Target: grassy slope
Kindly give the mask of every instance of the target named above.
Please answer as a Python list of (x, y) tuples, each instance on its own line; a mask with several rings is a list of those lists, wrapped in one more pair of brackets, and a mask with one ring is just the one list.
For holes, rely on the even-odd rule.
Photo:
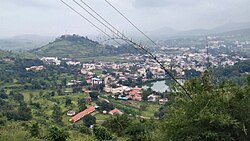
[(103, 49), (103, 47), (102, 46), (96, 43), (89, 40), (79, 41), (72, 41), (64, 39), (62, 40), (57, 40), (51, 43), (36, 50), (34, 52), (39, 55), (45, 56), (49, 56), (68, 57), (80, 58), (87, 57), (92, 57), (90, 56), (94, 54), (101, 53)]
[(79, 36), (73, 37), (75, 36), (71, 36), (69, 37), (61, 37), (57, 39), (53, 42), (46, 45), (40, 48), (30, 51), (33, 53), (41, 57), (44, 56), (55, 56), (63, 58), (74, 58), (80, 61), (84, 62), (96, 60), (99, 61), (119, 61), (118, 57), (112, 53), (114, 51), (109, 47), (105, 46), (91, 40)]

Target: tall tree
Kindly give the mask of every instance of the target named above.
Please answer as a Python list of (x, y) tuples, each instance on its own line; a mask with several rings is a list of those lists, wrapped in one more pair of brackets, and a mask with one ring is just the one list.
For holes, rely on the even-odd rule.
[(103, 127), (104, 126), (111, 131), (115, 133), (119, 136), (121, 136), (125, 134), (125, 130), (130, 126), (132, 121), (128, 116), (124, 114), (125, 115), (118, 115), (109, 119), (103, 123)]
[(98, 99), (99, 93), (95, 91), (91, 92), (89, 94), (92, 100), (95, 101)]
[(72, 105), (72, 100), (68, 97), (67, 96), (65, 103), (66, 106), (68, 106)]
[(113, 136), (112, 135), (105, 127), (99, 126), (94, 126), (93, 131), (93, 132), (95, 136), (98, 140), (112, 140)]
[(62, 114), (63, 116), (62, 111), (60, 107), (60, 105), (59, 107), (56, 103), (53, 107), (52, 117), (54, 122), (58, 124), (63, 124), (62, 119)]
[(23, 102), (22, 102), (18, 108), (18, 119), (20, 120), (27, 121), (31, 119), (32, 119), (32, 113), (30, 108), (26, 106), (28, 105), (27, 104)]
[(49, 131), (48, 135), (48, 139), (51, 141), (66, 141), (69, 136), (69, 133), (63, 129), (56, 126), (51, 126), (53, 127), (50, 127), (48, 131)]
[(29, 131), (32, 137), (39, 137), (40, 133), (39, 129), (40, 131), (38, 123), (33, 123), (32, 126), (31, 126)]
[(83, 111), (83, 110), (87, 109), (87, 106), (85, 104), (85, 98), (80, 99), (78, 100), (78, 104), (79, 112)]
[(88, 127), (90, 127), (90, 126), (95, 124), (96, 122), (96, 118), (93, 116), (89, 114), (85, 116), (84, 115), (83, 120), (84, 124)]
[(149, 130), (145, 124), (140, 122), (136, 122), (138, 123), (134, 123), (126, 129), (126, 134), (130, 136), (131, 140), (142, 141), (150, 141), (152, 140), (150, 134)]
[(143, 91), (142, 95), (142, 99), (143, 101), (147, 101), (148, 99), (148, 97), (151, 93), (152, 95), (152, 91), (153, 92), (151, 88), (147, 88), (149, 89)]

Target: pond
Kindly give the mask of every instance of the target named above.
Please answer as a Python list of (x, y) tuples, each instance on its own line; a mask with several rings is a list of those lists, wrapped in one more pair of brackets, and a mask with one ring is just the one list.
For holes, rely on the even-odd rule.
[[(170, 87), (167, 85), (166, 85), (164, 80), (162, 80), (160, 81), (152, 82), (151, 85), (152, 83), (151, 88), (152, 90), (158, 92), (162, 92), (160, 93), (167, 91), (165, 90), (170, 91)], [(145, 85), (141, 87), (144, 89), (148, 89), (150, 87), (146, 85)]]

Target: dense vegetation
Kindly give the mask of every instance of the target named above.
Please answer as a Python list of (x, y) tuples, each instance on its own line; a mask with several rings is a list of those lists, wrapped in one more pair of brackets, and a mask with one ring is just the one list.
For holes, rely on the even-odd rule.
[(250, 78), (248, 75), (248, 82), (244, 86), (240, 86), (232, 82), (228, 81), (223, 82), (219, 84), (212, 83), (209, 74), (204, 74), (202, 78), (197, 78), (189, 81), (185, 84), (192, 96), (193, 100), (189, 100), (179, 95), (175, 97), (168, 109), (165, 119), (162, 121), (162, 125), (157, 136), (158, 140), (174, 140), (178, 141), (182, 140), (184, 141), (188, 140), (192, 141), (207, 140), (213, 140), (222, 141), (220, 140), (230, 141), (237, 140), (246, 141), (250, 139), (249, 132), (249, 124), (250, 114), (248, 109), (250, 108), (248, 103), (250, 102)]
[(215, 80), (216, 77), (216, 81), (223, 81), (230, 80), (234, 82), (242, 85), (242, 84), (246, 82), (246, 76), (250, 71), (250, 62), (248, 61), (240, 61), (234, 64), (236, 65), (233, 66), (219, 67), (214, 69), (213, 72), (213, 76)]
[[(0, 61), (0, 141), (38, 141), (49, 140), (54, 141), (75, 140), (114, 140), (163, 141), (167, 140), (172, 141), (188, 140), (192, 141), (209, 140), (222, 141), (220, 140), (231, 141), (239, 140), (241, 141), (249, 141), (250, 119), (249, 105), (250, 99), (250, 76), (245, 73), (249, 71), (249, 62), (241, 62), (232, 67), (219, 68), (210, 72), (206, 71), (205, 73), (199, 75), (195, 73), (196, 77), (186, 81), (185, 86), (191, 95), (193, 100), (189, 99), (177, 86), (175, 93), (163, 93), (162, 95), (170, 100), (166, 105), (157, 107), (158, 111), (153, 109), (149, 114), (154, 115), (150, 118), (143, 116), (148, 115), (146, 110), (155, 105), (147, 102), (146, 97), (153, 91), (149, 89), (143, 92), (143, 100), (137, 109), (124, 102), (107, 97), (100, 91), (93, 91), (90, 96), (94, 102), (87, 104), (84, 99), (85, 95), (81, 93), (82, 86), (88, 88), (84, 77), (78, 73), (80, 67), (67, 66), (64, 62), (59, 66), (45, 65), (40, 60), (16, 58), (14, 57), (9, 61)], [(121, 116), (109, 116), (100, 114), (87, 116), (75, 124), (68, 121), (70, 117), (65, 117), (67, 110), (72, 109), (77, 112), (84, 110), (91, 104), (96, 104), (100, 106), (99, 112), (104, 110), (109, 111), (116, 107), (123, 111), (125, 114)], [(26, 71), (25, 68), (34, 65), (43, 65), (47, 68), (42, 71)], [(83, 82), (70, 88), (66, 87), (67, 82), (74, 79)], [(228, 81), (229, 76), (234, 76), (241, 80), (239, 84), (232, 81)], [(216, 75), (220, 76), (218, 82)], [(95, 124), (93, 128), (88, 128)], [(109, 103), (103, 97), (110, 101)]]

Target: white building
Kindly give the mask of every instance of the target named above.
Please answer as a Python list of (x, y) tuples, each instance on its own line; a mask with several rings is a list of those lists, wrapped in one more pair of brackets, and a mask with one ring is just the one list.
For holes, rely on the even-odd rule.
[(60, 65), (61, 63), (61, 61), (57, 58), (59, 57), (42, 57), (40, 60), (47, 64), (51, 64)]

